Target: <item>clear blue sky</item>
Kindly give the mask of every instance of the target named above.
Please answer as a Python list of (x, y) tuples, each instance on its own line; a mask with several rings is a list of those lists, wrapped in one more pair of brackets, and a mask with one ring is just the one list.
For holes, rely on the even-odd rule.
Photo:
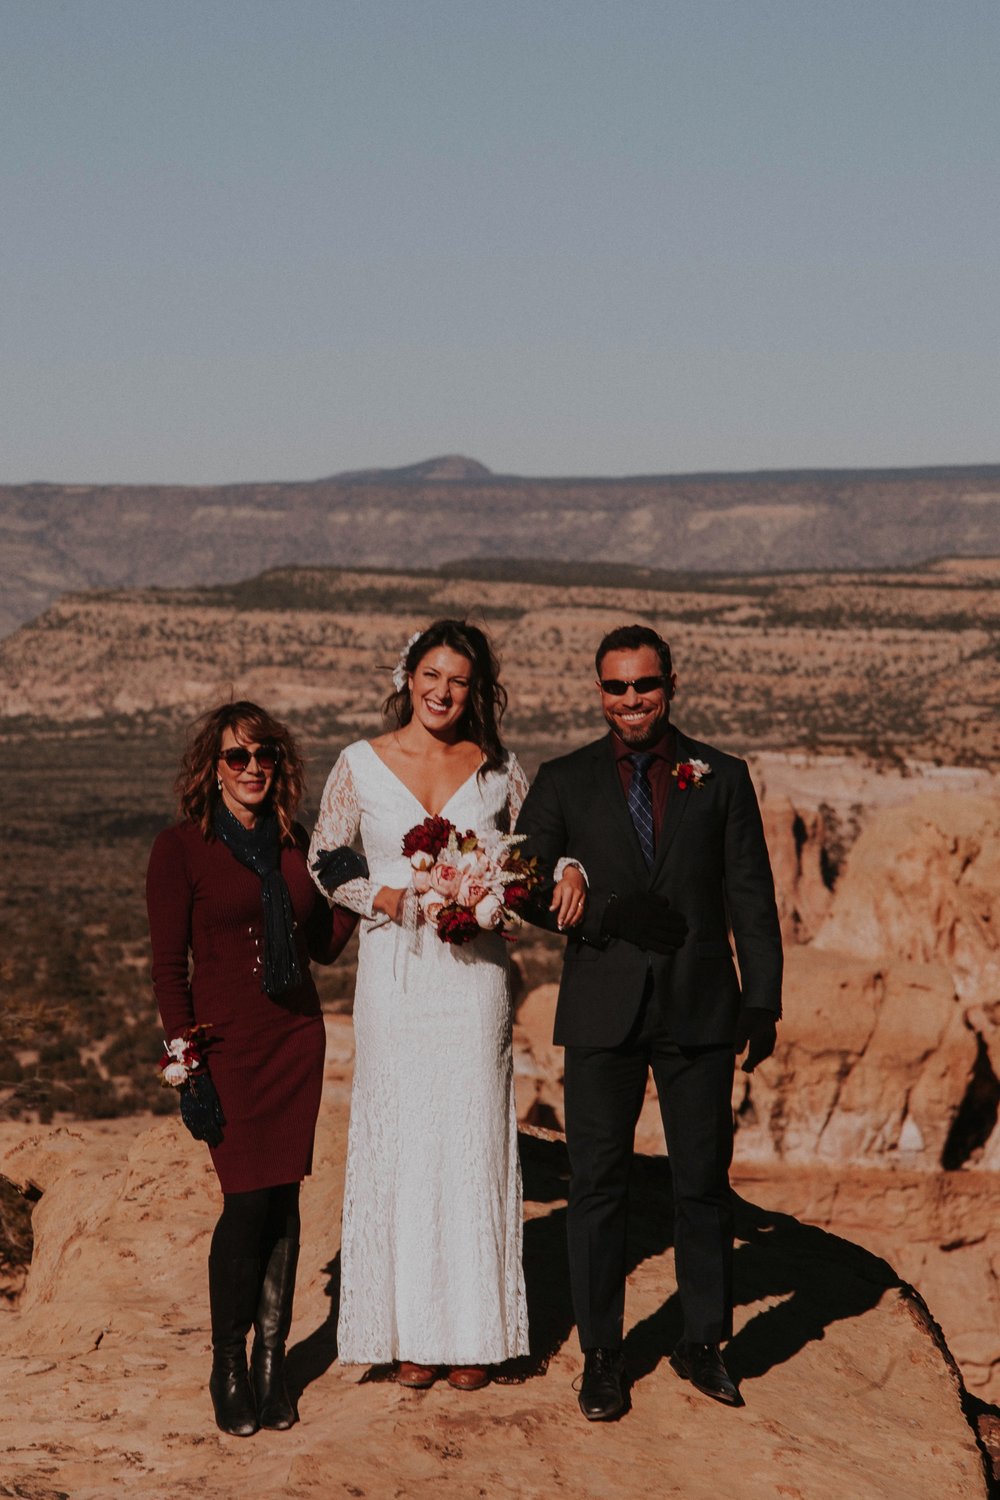
[(991, 0), (276, 0), (1, 0), (0, 21), (1, 480), (206, 482), (314, 476), (462, 451), (505, 473), (582, 475), (753, 468), (997, 462), (1000, 384), (1000, 5)]

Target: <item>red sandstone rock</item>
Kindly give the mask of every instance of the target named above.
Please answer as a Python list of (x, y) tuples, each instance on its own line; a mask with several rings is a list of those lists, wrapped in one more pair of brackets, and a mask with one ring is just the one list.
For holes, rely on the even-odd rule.
[(206, 1155), (175, 1122), (123, 1121), (66, 1132), (26, 1131), (0, 1164), (6, 1174), (44, 1189), (36, 1211), (37, 1253), (21, 1309), (0, 1317), (0, 1360), (7, 1396), (0, 1408), (3, 1483), (12, 1493), (106, 1500), (121, 1487), (144, 1500), (160, 1500), (189, 1490), (208, 1500), (245, 1493), (321, 1499), (347, 1492), (375, 1497), (504, 1496), (541, 1500), (555, 1493), (607, 1497), (676, 1492), (692, 1500), (714, 1500), (737, 1487), (741, 1500), (772, 1500), (775, 1495), (824, 1500), (871, 1494), (931, 1500), (986, 1496), (981, 1459), (960, 1408), (958, 1379), (918, 1303), (864, 1252), (765, 1208), (739, 1208), (736, 1334), (729, 1353), (748, 1404), (743, 1412), (726, 1412), (675, 1378), (664, 1357), (679, 1329), (668, 1236), (668, 1175), (662, 1161), (637, 1161), (633, 1219), (637, 1260), (628, 1285), (626, 1350), (635, 1381), (631, 1414), (619, 1424), (588, 1427), (579, 1416), (571, 1383), (581, 1364), (568, 1312), (563, 1237), (565, 1162), (558, 1140), (525, 1143), (526, 1255), (535, 1340), (548, 1362), (524, 1384), (494, 1385), (470, 1397), (440, 1383), (424, 1394), (370, 1381), (336, 1364), (329, 1290), (337, 1245), (346, 1124), (344, 1092), (350, 1048), (348, 1023), (332, 1020), (332, 1056), (313, 1179), (305, 1187), (302, 1256), (290, 1365), (301, 1384), (301, 1424), (288, 1433), (227, 1440), (212, 1426), (205, 1386), (209, 1360), (204, 1261), (219, 1197)]

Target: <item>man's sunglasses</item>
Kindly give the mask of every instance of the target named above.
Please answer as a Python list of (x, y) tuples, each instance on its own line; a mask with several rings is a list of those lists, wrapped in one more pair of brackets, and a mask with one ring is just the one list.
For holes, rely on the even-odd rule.
[(266, 773), (274, 770), (280, 758), (281, 752), (280, 745), (264, 743), (260, 745), (255, 752), (244, 746), (231, 747), (220, 752), (219, 758), (224, 760), (230, 770), (236, 773), (242, 773), (249, 767), (251, 760), (255, 760), (259, 770)]
[(602, 692), (610, 696), (624, 696), (629, 687), (633, 687), (638, 695), (642, 695), (663, 687), (666, 681), (665, 677), (661, 675), (646, 676), (631, 680), (613, 679), (601, 679), (599, 684)]

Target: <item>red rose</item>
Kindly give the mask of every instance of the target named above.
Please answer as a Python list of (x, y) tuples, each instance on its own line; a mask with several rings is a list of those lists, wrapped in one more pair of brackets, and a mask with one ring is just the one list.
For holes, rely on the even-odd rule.
[(457, 906), (449, 905), (443, 909), (439, 916), (437, 924), (437, 934), (442, 941), (456, 945), (467, 943), (478, 935), (480, 928), (473, 912)]
[(520, 882), (513, 882), (506, 886), (504, 894), (504, 905), (513, 912), (523, 911), (530, 899), (530, 890), (528, 884)]
[(450, 836), (455, 830), (455, 826), (446, 818), (428, 816), (419, 824), (410, 829), (404, 836), (402, 843), (402, 853), (408, 858), (418, 852), (426, 852), (435, 858), (447, 844)]

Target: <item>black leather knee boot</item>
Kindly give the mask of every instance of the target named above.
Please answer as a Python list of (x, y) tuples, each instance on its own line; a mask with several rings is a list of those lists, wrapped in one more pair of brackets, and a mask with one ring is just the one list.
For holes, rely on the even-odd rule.
[(217, 1424), (222, 1431), (234, 1436), (250, 1436), (259, 1429), (254, 1396), (248, 1374), (246, 1351), (246, 1338), (254, 1317), (259, 1285), (259, 1262), (255, 1255), (213, 1255), (209, 1256), (209, 1283), (212, 1329), (213, 1362), (209, 1386)]
[(284, 1370), (286, 1341), (290, 1330), (299, 1246), (296, 1240), (282, 1238), (275, 1243), (266, 1267), (254, 1324), (255, 1335), (251, 1360), (251, 1370), (258, 1419), (261, 1427), (276, 1430), (285, 1430), (297, 1422), (297, 1413), (287, 1390)]

